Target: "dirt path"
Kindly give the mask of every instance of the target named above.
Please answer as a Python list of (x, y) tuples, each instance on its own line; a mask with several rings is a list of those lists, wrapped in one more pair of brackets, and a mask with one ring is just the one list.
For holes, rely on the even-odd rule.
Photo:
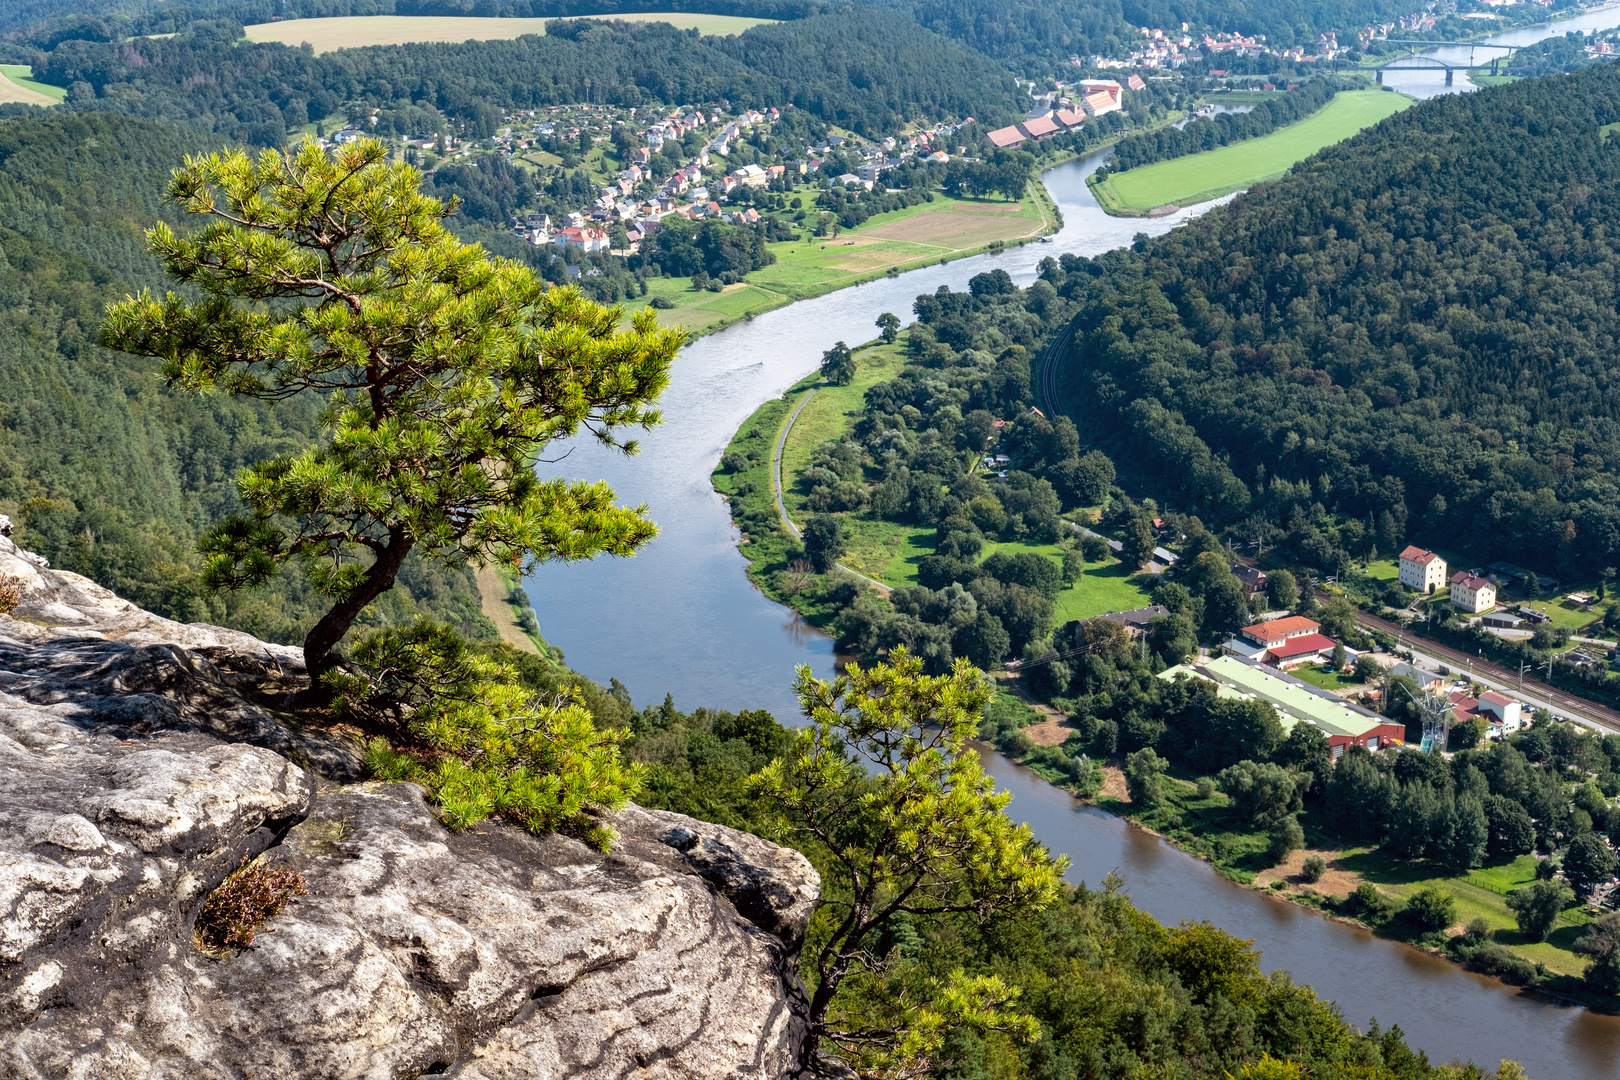
[(493, 568), (487, 568), (475, 573), (480, 596), (482, 613), (496, 624), (502, 641), (523, 651), (539, 655), (539, 649), (518, 624), (511, 604), (507, 602), (508, 588), (499, 571)]

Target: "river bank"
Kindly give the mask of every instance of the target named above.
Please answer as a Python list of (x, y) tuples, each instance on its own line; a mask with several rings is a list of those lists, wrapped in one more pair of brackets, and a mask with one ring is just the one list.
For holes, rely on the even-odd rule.
[[(1329, 913), (1355, 917), (1384, 938), (1431, 949), (1435, 955), (1514, 985), (1542, 985), (1566, 999), (1599, 1008), (1614, 1004), (1585, 993), (1579, 985), (1588, 961), (1571, 948), (1597, 914), (1576, 908), (1565, 912), (1547, 942), (1532, 942), (1520, 933), (1506, 896), (1535, 882), (1539, 860), (1528, 855), (1460, 874), (1438, 873), (1433, 863), (1398, 860), (1376, 846), (1350, 847), (1326, 831), (1319, 803), (1299, 818), (1308, 844), (1328, 861), (1332, 891), (1269, 858), (1270, 831), (1240, 817), (1211, 780), (1172, 766), (1163, 799), (1142, 807), (1092, 778), (1077, 754), (1091, 748), (1096, 722), (1082, 734), (1036, 700), (1022, 706), (1003, 697), (987, 715), (980, 734), (1009, 758), (1103, 810), (1143, 826), (1189, 854), (1204, 859), (1225, 879)], [(740, 425), (709, 480), (728, 504), (740, 531), (747, 576), (764, 595), (795, 610), (809, 626), (836, 627), (842, 637), (869, 652), (887, 640), (870, 636), (877, 619), (854, 578), (813, 573), (795, 539), (794, 517), (815, 505), (798, 478), (827, 470), (837, 451), (817, 451), (874, 422), (865, 404), (891, 393), (880, 385), (904, 374), (912, 387), (932, 372), (915, 362), (934, 340), (927, 332), (915, 348), (907, 338), (855, 347), (855, 376), (843, 386), (827, 385), (813, 373), (761, 407)], [(851, 503), (840, 516), (847, 543), (839, 566), (880, 589), (917, 584), (918, 563), (934, 552), (935, 527), (879, 519)], [(1150, 603), (1145, 584), (1086, 608), (1087, 593), (1114, 584), (1105, 572), (1118, 562), (1107, 555), (1055, 595), (1053, 626)], [(1444, 933), (1399, 917), (1409, 899), (1430, 888), (1450, 895), (1458, 913)], [(1060, 553), (1051, 545), (997, 539), (991, 534), (977, 561), (995, 552), (1057, 559)], [(1371, 905), (1352, 896), (1363, 882), (1376, 888)], [(1485, 929), (1464, 937), (1465, 929), (1478, 919)]]
[[(832, 638), (754, 586), (727, 503), (711, 482), (712, 469), (741, 425), (816, 369), (822, 352), (840, 339), (853, 343), (870, 339), (881, 311), (906, 312), (916, 297), (946, 285), (959, 292), (978, 271), (1004, 268), (1018, 285), (1030, 285), (1043, 258), (1067, 253), (1089, 258), (1129, 244), (1138, 232), (1157, 236), (1201, 212), (1202, 206), (1160, 219), (1119, 219), (1103, 214), (1083, 182), (1101, 154), (1050, 169), (1042, 178), (1066, 222), (1052, 242), (916, 271), (773, 311), (694, 342), (679, 356), (664, 403), (667, 424), (644, 435), (641, 456), (628, 458), (584, 439), (565, 458), (542, 466), (542, 475), (608, 481), (625, 504), (645, 503), (662, 533), (633, 559), (541, 565), (527, 584), (547, 638), (567, 651), (569, 666), (604, 684), (617, 677), (638, 702), (657, 702), (670, 692), (680, 707), (763, 708), (792, 724), (799, 714), (791, 683), (794, 666), (807, 665), (818, 678), (833, 676), (837, 659)], [(1123, 876), (1134, 902), (1167, 924), (1205, 919), (1257, 944), (1265, 970), (1288, 970), (1358, 1022), (1398, 1020), (1413, 1044), (1435, 1060), (1513, 1058), (1538, 1080), (1614, 1075), (1620, 1070), (1620, 1021), (1523, 993), (1352, 925), (1320, 918), (1220, 876), (1212, 866), (1055, 787), (1031, 770), (988, 748), (984, 760), (997, 785), (1014, 796), (1009, 812), (1054, 853), (1072, 858), (1071, 881), (1097, 884), (1112, 871)]]

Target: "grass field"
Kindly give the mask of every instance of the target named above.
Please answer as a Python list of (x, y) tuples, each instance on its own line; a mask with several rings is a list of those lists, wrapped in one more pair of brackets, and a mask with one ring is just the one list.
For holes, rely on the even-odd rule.
[(686, 277), (650, 280), (649, 295), (624, 301), (629, 314), (659, 296), (676, 304), (658, 312), (661, 326), (680, 325), (697, 334), (747, 316), (887, 274), (977, 252), (994, 242), (1013, 243), (1055, 230), (1055, 217), (1044, 188), (1032, 183), (1030, 193), (1018, 202), (958, 199), (936, 194), (934, 201), (875, 216), (857, 228), (833, 237), (811, 238), (768, 244), (777, 262), (747, 275), (747, 285), (734, 285), (721, 295), (694, 290)]
[(1296, 163), (1413, 104), (1413, 99), (1387, 91), (1351, 91), (1338, 94), (1327, 106), (1312, 116), (1269, 135), (1220, 148), (1114, 174), (1096, 188), (1109, 209), (1144, 211), (1167, 205), (1190, 205), (1281, 176)]
[[(308, 41), (317, 53), (347, 48), (375, 45), (393, 45), (416, 42), (461, 42), (469, 40), (506, 40), (529, 34), (543, 35), (546, 19), (439, 16), (352, 16), (290, 20), (246, 26), (245, 37), (254, 42), (273, 41), (295, 46)], [(696, 29), (704, 35), (731, 35), (772, 20), (720, 15), (657, 12), (605, 16), (580, 16), (638, 22), (667, 22), (681, 29)]]
[(62, 88), (35, 81), (30, 77), (32, 73), (30, 65), (0, 65), (0, 104), (19, 103), (47, 106), (59, 103), (65, 99), (66, 91)]

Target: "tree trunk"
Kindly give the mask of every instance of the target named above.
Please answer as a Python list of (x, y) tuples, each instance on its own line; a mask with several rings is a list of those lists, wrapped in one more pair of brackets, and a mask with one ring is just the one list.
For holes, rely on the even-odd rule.
[(305, 638), (304, 655), (312, 692), (319, 693), (318, 682), (319, 676), (336, 665), (339, 658), (335, 650), (338, 643), (364, 608), (379, 596), (391, 588), (404, 561), (413, 544), (397, 530), (391, 533), (389, 544), (378, 554), (377, 558), (353, 593), (333, 606), (320, 620)]

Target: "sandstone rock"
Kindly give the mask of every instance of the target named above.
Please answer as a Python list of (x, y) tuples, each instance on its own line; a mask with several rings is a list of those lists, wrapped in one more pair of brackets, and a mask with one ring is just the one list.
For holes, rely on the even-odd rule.
[[(608, 856), (564, 836), (536, 837), (497, 821), (457, 834), (443, 827), (414, 785), (358, 783), (355, 747), (305, 730), (237, 688), (251, 664), (296, 664), (296, 655), (230, 631), (182, 626), (141, 611), (80, 577), (36, 566), (0, 537), (0, 573), (24, 578), (28, 588), (17, 618), (0, 617), (0, 1075), (34, 1078), (337, 1080), (438, 1075), (495, 1080), (543, 1077), (788, 1077), (798, 1068), (803, 1000), (791, 966), (820, 884), (804, 857), (737, 831), (635, 806), (604, 819), (619, 835)], [(197, 949), (191, 929), (204, 897), (246, 856), (258, 854), (302, 872), (308, 892), (267, 923), (252, 947), (224, 957)]]

